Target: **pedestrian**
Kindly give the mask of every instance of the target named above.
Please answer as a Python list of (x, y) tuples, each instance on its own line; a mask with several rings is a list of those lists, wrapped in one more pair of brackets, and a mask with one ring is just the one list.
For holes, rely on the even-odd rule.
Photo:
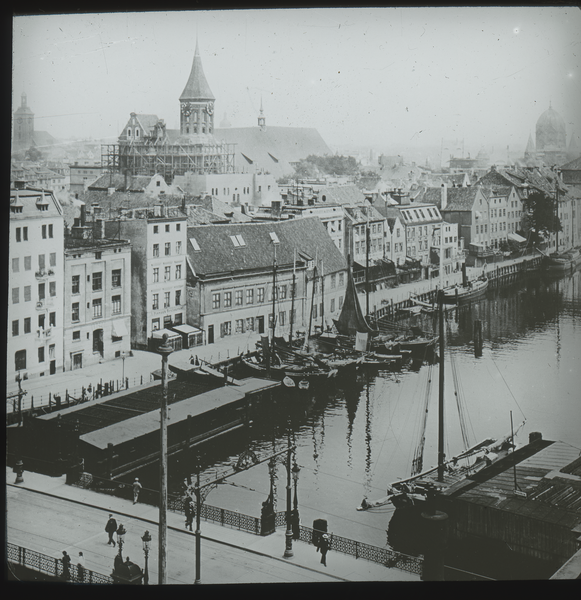
[(113, 537), (114, 534), (117, 530), (117, 523), (112, 514), (109, 514), (109, 518), (106, 525), (105, 530), (108, 534), (109, 538), (108, 543), (109, 546), (112, 543), (115, 548), (116, 543)]
[(185, 515), (186, 519), (185, 523), (185, 527), (192, 531), (192, 524), (195, 511), (192, 498), (188, 496), (186, 500), (185, 507), (184, 512), (185, 510)]
[(330, 540), (329, 536), (326, 534), (324, 534), (321, 539), (320, 546), (321, 558), (320, 563), (324, 564), (324, 566), (328, 566), (326, 564), (326, 556), (329, 548)]
[(85, 559), (83, 553), (84, 552), (79, 552), (79, 555), (77, 561), (77, 577), (78, 581), (82, 583), (84, 582), (85, 574)]
[(63, 553), (62, 560), (61, 558), (63, 568), (62, 577), (65, 581), (70, 579), (70, 571), (71, 559), (67, 552), (63, 550), (62, 555)]
[(136, 504), (138, 499), (139, 493), (142, 487), (140, 483), (138, 478), (135, 478), (133, 485), (133, 504)]

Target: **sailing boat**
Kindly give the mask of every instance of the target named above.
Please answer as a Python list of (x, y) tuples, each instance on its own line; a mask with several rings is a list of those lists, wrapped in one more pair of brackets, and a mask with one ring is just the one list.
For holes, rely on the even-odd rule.
[[(438, 457), (437, 466), (423, 471), (423, 445), (425, 438), (425, 428), (427, 412), (427, 405), (424, 414), (422, 437), (412, 465), (414, 472), (410, 477), (392, 483), (387, 486), (387, 496), (374, 501), (368, 501), (365, 497), (357, 510), (365, 510), (391, 503), (397, 508), (410, 506), (425, 502), (430, 495), (443, 490), (459, 480), (470, 476), (495, 462), (507, 454), (514, 446), (514, 436), (524, 425), (524, 421), (516, 430), (501, 438), (489, 438), (469, 447), (449, 460), (445, 460), (444, 446), (444, 294), (441, 290), (438, 296), (440, 352), (439, 357), (438, 445)], [(466, 466), (459, 466), (459, 461), (466, 459), (474, 459), (474, 461)]]

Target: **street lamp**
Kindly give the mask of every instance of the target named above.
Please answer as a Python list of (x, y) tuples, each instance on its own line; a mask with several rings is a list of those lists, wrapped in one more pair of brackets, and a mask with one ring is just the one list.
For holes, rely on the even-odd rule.
[(298, 504), (297, 491), (297, 486), (299, 477), (300, 469), (297, 464), (295, 459), (292, 469), (292, 477), (294, 485), (293, 513), (293, 539), (300, 539), (299, 518)]
[(286, 466), (287, 473), (286, 500), (286, 519), (287, 527), (285, 537), (285, 545), (284, 558), (291, 558), (294, 554), (292, 548), (292, 540), (293, 536), (291, 518), (291, 457), (292, 451), (290, 435), (290, 421), (288, 427), (288, 446)]
[(126, 357), (126, 353), (124, 351), (121, 353), (122, 363), (122, 381), (123, 387), (125, 390), (125, 368), (124, 366)]
[(122, 558), (122, 549), (126, 532), (125, 528), (124, 528), (123, 524), (120, 524), (116, 532), (119, 549), (118, 555)]
[(150, 548), (151, 539), (152, 539), (150, 534), (147, 529), (144, 534), (141, 539), (142, 539), (143, 549), (145, 557), (144, 579), (143, 581), (144, 585), (147, 585), (149, 580), (148, 567), (148, 556)]

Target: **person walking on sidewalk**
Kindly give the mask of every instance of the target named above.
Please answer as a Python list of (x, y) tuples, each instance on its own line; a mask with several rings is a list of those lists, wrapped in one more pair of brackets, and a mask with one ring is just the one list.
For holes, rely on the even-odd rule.
[(114, 548), (116, 546), (116, 542), (113, 538), (114, 533), (117, 531), (117, 523), (112, 514), (109, 514), (109, 518), (106, 525), (105, 530), (108, 533), (109, 539), (107, 543), (109, 545), (113, 544)]
[(325, 565), (326, 567), (326, 557), (329, 547), (330, 543), (330, 539), (328, 535), (324, 534), (321, 539), (320, 543), (320, 547), (321, 557), (320, 563)]
[(77, 578), (80, 583), (83, 583), (85, 578), (85, 559), (83, 553), (84, 552), (79, 552), (79, 554), (77, 562)]
[(70, 571), (71, 559), (67, 552), (63, 550), (62, 554), (63, 554), (61, 561), (62, 561), (63, 572), (62, 573), (62, 578), (66, 581), (70, 579)]
[(142, 486), (139, 482), (139, 478), (135, 478), (133, 485), (133, 504), (136, 504), (138, 500), (140, 490), (141, 490)]
[(192, 531), (192, 525), (193, 519), (195, 512), (194, 506), (192, 498), (188, 496), (186, 500), (185, 506), (184, 510), (186, 519), (185, 523), (185, 527)]

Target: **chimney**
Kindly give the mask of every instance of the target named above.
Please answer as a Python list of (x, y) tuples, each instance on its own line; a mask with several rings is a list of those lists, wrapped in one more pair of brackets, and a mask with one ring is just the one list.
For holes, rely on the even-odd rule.
[(82, 204), (80, 208), (81, 213), (80, 216), (80, 226), (83, 227), (86, 225), (86, 205), (84, 204)]
[(273, 216), (279, 218), (281, 217), (281, 201), (279, 200), (272, 200), (271, 207)]
[(447, 203), (447, 188), (446, 183), (442, 183), (441, 186), (441, 203), (440, 210), (442, 210), (446, 209)]
[(531, 432), (529, 435), (529, 443), (532, 443), (538, 440), (542, 440), (542, 434), (539, 432)]

